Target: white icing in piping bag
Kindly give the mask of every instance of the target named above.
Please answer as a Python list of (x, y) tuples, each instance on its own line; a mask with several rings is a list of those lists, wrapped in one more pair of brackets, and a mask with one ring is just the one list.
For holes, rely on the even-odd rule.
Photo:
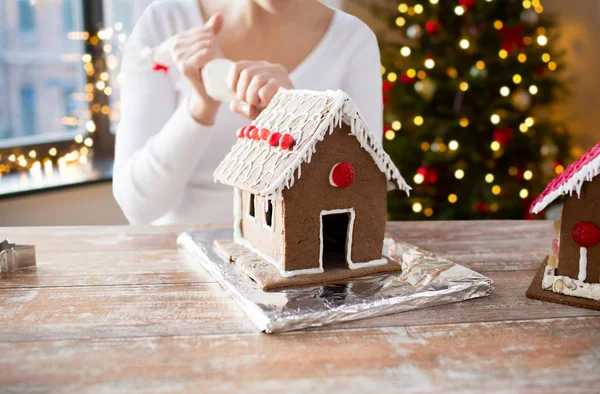
[(578, 280), (583, 281), (585, 281), (586, 277), (587, 265), (587, 248), (585, 247), (580, 247), (579, 271), (578, 276)]
[[(146, 47), (138, 49), (130, 48), (137, 53), (130, 57), (127, 65), (123, 65), (125, 70), (146, 70), (150, 69), (167, 74), (171, 68), (176, 66), (172, 56), (172, 51), (177, 39), (174, 35), (154, 48)], [(201, 72), (204, 85), (209, 96), (216, 100), (228, 102), (233, 100), (236, 96), (228, 89), (226, 81), (230, 68), (233, 62), (227, 59), (222, 58), (218, 58), (210, 61), (202, 68)]]
[(204, 85), (207, 94), (217, 101), (229, 102), (235, 99), (235, 94), (227, 87), (227, 78), (233, 62), (227, 59), (222, 58), (218, 58), (210, 61), (203, 67), (201, 72)]

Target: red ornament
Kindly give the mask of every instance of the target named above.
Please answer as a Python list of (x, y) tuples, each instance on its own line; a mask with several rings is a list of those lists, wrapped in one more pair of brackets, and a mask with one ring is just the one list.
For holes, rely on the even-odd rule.
[(475, 209), (478, 213), (484, 213), (488, 211), (489, 207), (487, 203), (484, 202), (480, 202), (476, 204)]
[(467, 11), (476, 4), (476, 0), (459, 0), (459, 5), (461, 6)]
[(252, 138), (254, 140), (260, 140), (259, 131), (258, 127), (252, 126), (252, 130), (250, 132), (250, 138)]
[(169, 67), (159, 63), (155, 63), (152, 69), (155, 71), (163, 72), (166, 75), (168, 73)]
[(515, 47), (521, 49), (525, 49), (526, 45), (524, 41), (523, 32), (523, 26), (520, 24), (515, 25), (517, 26), (511, 28), (506, 26), (502, 27), (499, 32), (503, 39), (501, 46), (502, 49), (506, 50), (509, 55), (513, 53)]
[(535, 70), (535, 73), (539, 75), (543, 75), (546, 71), (547, 67), (544, 65), (540, 66)]
[(520, 180), (524, 179), (524, 171), (520, 170), (518, 170), (515, 176), (516, 179)]
[(351, 185), (355, 178), (354, 168), (350, 163), (346, 162), (339, 162), (333, 166), (330, 172), (329, 180), (331, 185), (335, 187), (345, 188)]
[(586, 248), (591, 247), (597, 244), (600, 240), (600, 229), (594, 223), (583, 221), (585, 222), (580, 222), (575, 225), (572, 230), (572, 236), (573, 240), (578, 246)]
[(435, 184), (438, 180), (438, 173), (436, 169), (430, 168), (429, 170), (428, 168), (426, 175), (425, 174), (425, 179), (426, 183), (431, 184)]
[(246, 126), (241, 126), (237, 131), (237, 137), (240, 138), (244, 138), (245, 134), (245, 130)]
[(281, 137), (281, 134), (277, 132), (273, 132), (269, 137), (267, 141), (270, 146), (275, 147), (279, 145), (279, 141)]
[(442, 26), (440, 22), (436, 20), (428, 20), (425, 24), (425, 29), (428, 34), (433, 35), (437, 34), (441, 28)]
[(280, 140), (279, 143), (280, 148), (284, 149), (285, 150), (289, 149), (294, 143), (295, 142), (293, 137), (289, 134), (288, 135), (287, 133), (282, 135)]
[(499, 128), (494, 130), (493, 135), (493, 139), (502, 145), (505, 145), (511, 142), (513, 138), (514, 134), (512, 129), (510, 128)]
[(412, 84), (415, 82), (415, 78), (413, 77), (408, 76), (406, 72), (401, 74), (399, 79), (400, 83), (405, 84), (407, 85)]
[(385, 80), (387, 81), (383, 81), (382, 86), (383, 93), (384, 92), (388, 92), (392, 89), (393, 85), (392, 82)]
[(270, 132), (268, 129), (262, 128), (259, 133), (260, 138), (263, 140), (267, 140), (269, 138)]

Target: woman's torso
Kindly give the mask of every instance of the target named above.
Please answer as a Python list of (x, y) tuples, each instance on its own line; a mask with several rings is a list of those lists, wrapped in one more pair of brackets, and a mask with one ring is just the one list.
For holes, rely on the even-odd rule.
[[(226, 103), (220, 107), (211, 133), (206, 135), (206, 143), (198, 147), (199, 160), (192, 177), (185, 189), (181, 204), (153, 223), (157, 224), (182, 223), (227, 223), (233, 220), (233, 193), (231, 187), (214, 183), (212, 173), (236, 141), (236, 130), (250, 121), (237, 114), (232, 114)], [(316, 46), (300, 64), (290, 72), (289, 76), (295, 88), (321, 91), (343, 89), (344, 71), (348, 63), (352, 61), (352, 42), (358, 30), (364, 29), (364, 25), (356, 18), (340, 11), (335, 11), (328, 28)], [(156, 33), (161, 40), (178, 33), (203, 24), (204, 20), (196, 0), (173, 0), (169, 7), (174, 7), (165, 17), (166, 26)], [(177, 92), (180, 105), (186, 99), (191, 87), (179, 72), (169, 72), (169, 76)]]

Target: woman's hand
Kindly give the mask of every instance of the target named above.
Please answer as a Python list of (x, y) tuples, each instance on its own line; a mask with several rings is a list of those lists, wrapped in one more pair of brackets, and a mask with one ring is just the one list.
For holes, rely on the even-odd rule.
[(213, 124), (220, 103), (212, 99), (206, 92), (202, 81), (201, 70), (204, 65), (213, 59), (223, 57), (221, 49), (216, 38), (223, 26), (223, 17), (219, 14), (214, 14), (204, 26), (191, 29), (179, 34), (172, 51), (173, 57), (180, 72), (191, 84), (193, 88), (189, 100), (189, 110), (193, 118), (199, 123), (207, 125)]
[(229, 74), (227, 83), (230, 90), (235, 93), (236, 99), (230, 103), (230, 109), (234, 112), (242, 115), (250, 119), (255, 119), (260, 113), (270, 102), (277, 91), (280, 87), (292, 89), (293, 85), (290, 79), (287, 71), (282, 65), (269, 63), (262, 61), (242, 61), (235, 63)]

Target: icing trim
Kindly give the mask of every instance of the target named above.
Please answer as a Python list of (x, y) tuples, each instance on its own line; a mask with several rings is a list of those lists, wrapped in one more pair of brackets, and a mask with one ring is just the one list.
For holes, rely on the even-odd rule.
[(588, 283), (580, 280), (565, 276), (555, 275), (555, 269), (546, 266), (542, 283), (542, 289), (561, 294), (596, 300), (596, 301), (600, 301), (600, 283)]
[(325, 272), (321, 267), (317, 268), (303, 269), (291, 271), (287, 271), (282, 268), (282, 262), (278, 261), (274, 258), (266, 254), (259, 249), (254, 246), (247, 240), (242, 237), (235, 239), (234, 237), (234, 242), (239, 245), (243, 246), (260, 257), (267, 262), (275, 266), (281, 275), (285, 277), (291, 277), (299, 275), (310, 274), (316, 274)]
[(580, 254), (579, 265), (578, 280), (583, 281), (585, 281), (587, 274), (587, 248), (583, 247), (580, 247)]

